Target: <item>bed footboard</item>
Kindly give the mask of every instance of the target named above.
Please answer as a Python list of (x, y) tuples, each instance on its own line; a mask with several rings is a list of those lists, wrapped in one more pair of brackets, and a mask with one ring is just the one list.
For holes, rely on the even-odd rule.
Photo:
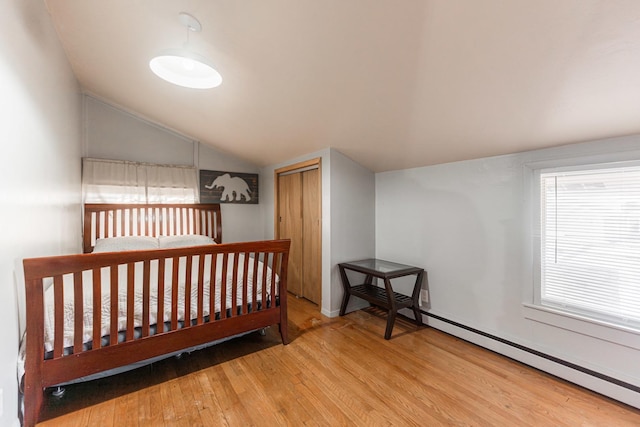
[(94, 374), (268, 326), (278, 324), (283, 344), (287, 344), (287, 268), (290, 240), (279, 240), (202, 246), (183, 248), (73, 255), (24, 260), (26, 296), (26, 349), (24, 387), (24, 426), (34, 426), (40, 413), (45, 388)]

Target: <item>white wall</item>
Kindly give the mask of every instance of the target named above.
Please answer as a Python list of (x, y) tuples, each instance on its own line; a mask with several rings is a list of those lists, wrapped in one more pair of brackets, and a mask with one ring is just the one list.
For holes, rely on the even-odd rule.
[[(530, 319), (524, 304), (532, 293), (532, 232), (530, 196), (525, 165), (545, 160), (587, 156), (594, 158), (615, 154), (616, 159), (637, 158), (640, 148), (640, 137), (629, 137), (524, 153), (376, 174), (376, 256), (423, 267), (428, 271), (431, 307), (429, 311), (449, 319), (635, 385), (640, 387), (640, 345), (629, 346), (593, 337), (597, 331), (594, 325), (586, 324), (581, 334)], [(430, 324), (508, 355), (633, 405), (640, 407), (640, 395), (628, 390), (543, 360), (533, 360), (530, 355), (500, 345), (430, 318)], [(627, 334), (627, 344), (640, 344), (640, 336)]]
[(19, 317), (24, 328), (23, 312), (18, 309), (18, 299), (23, 305), (23, 285), (22, 258), (76, 252), (80, 250), (81, 234), (80, 184), (81, 134), (81, 99), (78, 85), (65, 57), (43, 1), (5, 1), (0, 16), (0, 105), (2, 152), (2, 166), (0, 170), (0, 278), (0, 311), (3, 325), (0, 332), (0, 388), (3, 392), (1, 426), (18, 425), (18, 397), (16, 373), (19, 333)]
[(189, 138), (138, 117), (106, 102), (85, 94), (84, 98), (84, 115), (85, 139), (87, 156), (94, 158), (123, 160), (163, 164), (168, 163), (178, 165), (194, 165), (194, 146), (196, 142)]
[[(343, 290), (338, 267), (338, 263), (375, 257), (375, 174), (334, 149), (331, 150), (331, 166), (330, 170), (331, 192), (331, 297), (329, 312), (322, 312), (331, 317), (338, 315), (343, 295)], [(369, 305), (365, 301), (357, 298), (351, 298), (347, 307), (347, 311)]]
[[(86, 151), (88, 157), (134, 161), (161, 164), (192, 165), (200, 169), (250, 173), (259, 173), (259, 167), (200, 143), (184, 135), (154, 123), (87, 94), (84, 98), (84, 120)], [(223, 225), (223, 242), (230, 242), (258, 240), (263, 239), (262, 212), (260, 205), (236, 204), (223, 204), (221, 206)], [(263, 186), (259, 181), (260, 192)]]
[[(375, 248), (374, 238), (375, 230), (374, 212), (375, 182), (375, 174), (333, 149), (327, 149), (293, 159), (289, 161), (263, 168), (260, 175), (261, 185), (261, 200), (264, 200), (263, 211), (265, 238), (274, 238), (274, 171), (279, 168), (319, 157), (321, 158), (322, 178), (322, 293), (321, 312), (325, 315), (333, 317), (338, 315), (343, 291), (336, 263), (374, 256)], [(362, 306), (362, 302), (351, 301), (349, 309)]]

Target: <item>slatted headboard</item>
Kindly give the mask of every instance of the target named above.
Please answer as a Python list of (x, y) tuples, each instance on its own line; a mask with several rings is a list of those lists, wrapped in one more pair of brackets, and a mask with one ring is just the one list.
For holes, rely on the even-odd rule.
[(91, 252), (98, 238), (129, 236), (149, 236), (153, 237), (192, 234), (206, 235), (212, 238), (218, 243), (222, 243), (221, 216), (219, 204), (84, 204), (84, 215), (83, 250), (86, 254)]

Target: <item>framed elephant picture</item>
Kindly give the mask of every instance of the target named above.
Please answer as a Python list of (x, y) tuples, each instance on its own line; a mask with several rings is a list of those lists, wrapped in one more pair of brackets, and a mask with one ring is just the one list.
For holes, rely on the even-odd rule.
[(258, 204), (259, 197), (258, 174), (240, 173), (222, 171), (200, 170), (200, 203), (225, 203), (248, 204)]

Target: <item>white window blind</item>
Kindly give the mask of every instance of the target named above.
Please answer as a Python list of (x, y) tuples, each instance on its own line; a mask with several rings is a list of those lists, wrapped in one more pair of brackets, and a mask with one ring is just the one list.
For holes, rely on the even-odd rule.
[(83, 162), (82, 179), (84, 201), (90, 203), (195, 203), (198, 199), (197, 173), (195, 167), (150, 164), (112, 160), (92, 159), (84, 158)]
[(541, 304), (622, 325), (636, 328), (640, 326), (640, 166), (628, 167), (606, 167), (587, 170), (540, 173), (541, 201)]

